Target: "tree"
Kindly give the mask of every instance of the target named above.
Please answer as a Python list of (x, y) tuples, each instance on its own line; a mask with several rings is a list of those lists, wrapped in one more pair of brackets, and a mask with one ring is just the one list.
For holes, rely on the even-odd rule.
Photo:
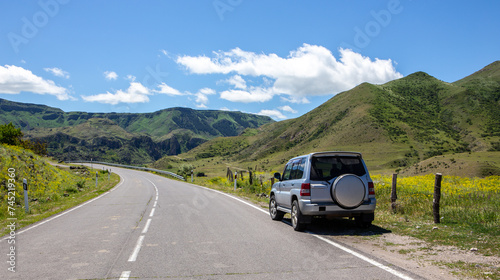
[(21, 129), (15, 128), (15, 127), (12, 123), (12, 122), (8, 124), (0, 125), (0, 143), (4, 144), (13, 145), (18, 145), (21, 143), (21, 139), (23, 136), (23, 132), (22, 134)]
[(0, 144), (5, 144), (23, 147), (23, 148), (32, 150), (35, 153), (43, 156), (47, 154), (47, 144), (39, 141), (35, 141), (25, 140), (22, 139), (23, 135), (20, 128), (17, 128), (11, 123), (8, 124), (0, 125)]
[(178, 175), (180, 175), (186, 178), (187, 177), (191, 175), (191, 171), (194, 170), (194, 166), (190, 164), (184, 163), (179, 167), (178, 171)]

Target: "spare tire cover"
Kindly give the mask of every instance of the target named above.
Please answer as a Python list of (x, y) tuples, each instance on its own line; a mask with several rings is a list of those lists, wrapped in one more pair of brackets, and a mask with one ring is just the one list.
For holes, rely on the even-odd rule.
[(353, 174), (346, 174), (340, 176), (333, 182), (331, 190), (332, 197), (335, 202), (341, 207), (345, 209), (352, 209), (357, 207), (362, 204), (365, 197), (365, 191), (366, 193), (365, 185), (361, 179), (357, 176)]

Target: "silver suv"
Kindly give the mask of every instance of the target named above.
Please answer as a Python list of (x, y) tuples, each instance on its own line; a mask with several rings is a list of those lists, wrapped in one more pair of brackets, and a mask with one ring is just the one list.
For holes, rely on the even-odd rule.
[(307, 224), (311, 222), (313, 216), (354, 217), (357, 223), (363, 227), (369, 227), (374, 219), (374, 213), (376, 205), (374, 186), (362, 157), (360, 153), (352, 152), (320, 152), (293, 158), (286, 164), (283, 174), (275, 173), (274, 177), (279, 181), (273, 184), (270, 195), (269, 211), (272, 219), (280, 221), (286, 213), (290, 213), (293, 228), (297, 231), (304, 230)]

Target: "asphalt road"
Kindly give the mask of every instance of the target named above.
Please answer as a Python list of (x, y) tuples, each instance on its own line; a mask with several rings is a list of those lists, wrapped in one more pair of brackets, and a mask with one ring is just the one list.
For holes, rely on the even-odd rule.
[[(122, 178), (121, 182), (109, 192), (91, 201), (23, 230), (19, 230), (16, 235), (16, 273), (8, 271), (9, 263), (3, 262), (0, 279), (267, 279), (418, 279), (418, 277), (377, 259), (357, 253), (329, 237), (308, 232), (302, 233), (295, 232), (287, 222), (273, 222), (266, 211), (236, 198), (198, 186), (169, 179), (149, 173), (112, 167)], [(9, 246), (6, 239), (1, 239), (0, 247), (6, 261)]]

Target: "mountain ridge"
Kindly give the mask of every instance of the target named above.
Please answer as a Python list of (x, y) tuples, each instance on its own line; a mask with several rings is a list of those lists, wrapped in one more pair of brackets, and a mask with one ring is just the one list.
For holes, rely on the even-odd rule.
[[(213, 158), (241, 168), (257, 165), (272, 169), (280, 167), (289, 158), (314, 151), (335, 150), (350, 150), (362, 152), (367, 163), (372, 170), (401, 171), (430, 158), (443, 155), (480, 152), (491, 152), (498, 154), (500, 143), (500, 77), (500, 63), (495, 62), (476, 72), (454, 83), (447, 83), (423, 72), (417, 72), (402, 78), (379, 85), (363, 83), (350, 90), (338, 94), (311, 111), (297, 118), (264, 125), (253, 135), (211, 140), (188, 152), (178, 156), (193, 161), (193, 165), (207, 166), (207, 160)], [(230, 146), (223, 141), (237, 141), (243, 144), (229, 154), (217, 154), (212, 146)], [(488, 169), (500, 175), (500, 164)], [(209, 158), (206, 150), (211, 151)], [(160, 162), (168, 162), (166, 158)]]
[[(449, 156), (452, 163), (454, 154), (477, 153), (493, 153), (494, 163), (485, 163), (487, 170), (477, 170), (478, 174), (500, 174), (500, 160), (497, 160), (500, 148), (500, 62), (496, 61), (464, 78), (452, 83), (442, 81), (424, 72), (416, 72), (402, 78), (378, 85), (363, 83), (350, 90), (339, 93), (316, 108), (297, 118), (276, 122), (243, 113), (207, 110), (199, 111), (187, 108), (169, 108), (151, 113), (137, 114), (66, 112), (43, 105), (29, 106), (25, 104), (10, 103), (5, 107), (5, 101), (0, 100), (0, 111), (5, 112), (17, 107), (25, 109), (28, 121), (22, 118), (23, 111), (8, 115), (24, 127), (27, 136), (49, 142), (49, 150), (71, 157), (82, 156), (106, 159), (116, 162), (137, 163), (157, 162), (153, 164), (156, 168), (166, 168), (175, 160), (167, 155), (176, 155), (206, 169), (224, 170), (229, 164), (244, 168), (255, 165), (272, 169), (280, 166), (291, 157), (316, 151), (331, 150), (349, 150), (362, 152), (367, 163), (372, 170), (403, 172), (421, 162), (431, 162), (434, 157)], [(70, 124), (86, 127), (72, 132)], [(46, 128), (47, 124), (52, 124), (52, 128)]]
[[(246, 129), (258, 127), (264, 123), (273, 122), (270, 117), (230, 111), (206, 110), (197, 110), (179, 107), (165, 109), (150, 113), (113, 113), (65, 112), (60, 109), (38, 104), (21, 103), (0, 99), (0, 122), (7, 123), (11, 122), (22, 129), (27, 138), (48, 143), (48, 150), (49, 154), (61, 160), (71, 160), (91, 157), (95, 159), (106, 160), (113, 160), (120, 163), (133, 163), (140, 164), (154, 161), (164, 155), (174, 155), (188, 150), (215, 137), (237, 135)], [(97, 122), (105, 128), (98, 130), (96, 126)], [(99, 144), (105, 146), (99, 148)]]

